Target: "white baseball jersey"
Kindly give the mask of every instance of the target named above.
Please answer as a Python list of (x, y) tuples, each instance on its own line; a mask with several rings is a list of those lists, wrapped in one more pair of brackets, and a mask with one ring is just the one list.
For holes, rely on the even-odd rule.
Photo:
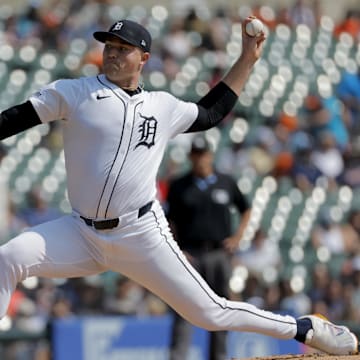
[[(174, 240), (164, 213), (159, 201), (153, 201), (150, 209), (140, 216), (140, 208), (155, 198), (156, 190), (156, 174), (169, 138), (188, 129), (197, 117), (198, 110), (196, 104), (183, 102), (166, 93), (160, 92), (144, 92), (131, 96), (101, 76), (74, 80), (59, 80), (46, 87), (30, 99), (42, 122), (64, 119), (64, 147), (68, 181), (69, 197), (74, 211), (55, 220), (44, 223), (27, 230), (0, 247), (0, 272), (3, 280), (0, 284), (0, 319), (5, 315), (13, 292), (19, 282), (31, 276), (68, 278), (92, 275), (111, 270), (125, 275), (156, 294), (186, 319), (197, 325), (209, 330), (253, 331), (286, 339), (294, 338), (297, 328), (294, 317), (279, 315), (261, 310), (250, 304), (230, 301), (218, 296), (208, 285), (191, 265)], [(81, 216), (100, 220), (119, 217), (117, 226), (105, 229), (98, 229), (82, 220)]]
[(138, 208), (156, 197), (156, 176), (169, 138), (188, 129), (197, 117), (198, 112), (196, 104), (181, 101), (166, 92), (151, 92), (143, 91), (136, 95), (130, 96), (120, 88), (108, 81), (104, 75), (70, 80), (59, 80), (52, 83), (30, 98), (30, 100), (43, 123), (64, 118), (64, 149), (67, 174), (69, 199), (73, 209), (86, 217), (99, 219), (114, 218)]

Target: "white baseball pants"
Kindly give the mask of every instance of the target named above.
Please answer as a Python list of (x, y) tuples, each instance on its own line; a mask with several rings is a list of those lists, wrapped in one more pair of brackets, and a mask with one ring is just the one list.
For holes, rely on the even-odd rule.
[(119, 272), (137, 282), (158, 296), (191, 323), (208, 330), (222, 330), (255, 332), (283, 339), (294, 338), (297, 328), (295, 319), (290, 316), (283, 316), (259, 309), (247, 303), (230, 301), (215, 294), (182, 254), (170, 231), (162, 209), (158, 202), (154, 202), (152, 209), (139, 219), (132, 213), (120, 218), (120, 224), (117, 228), (109, 230), (97, 230), (85, 224), (76, 213), (64, 216), (56, 220), (39, 225), (23, 233), (11, 240), (0, 248), (0, 318), (6, 314), (11, 295), (18, 283), (31, 276), (61, 278), (88, 276), (109, 270)]

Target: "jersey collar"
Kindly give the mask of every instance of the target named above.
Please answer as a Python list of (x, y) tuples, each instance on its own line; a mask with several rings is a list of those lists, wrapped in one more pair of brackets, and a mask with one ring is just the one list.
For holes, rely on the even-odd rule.
[(103, 84), (104, 84), (112, 90), (112, 91), (124, 93), (131, 97), (135, 95), (140, 94), (142, 91), (142, 89), (139, 85), (138, 88), (136, 90), (128, 91), (130, 90), (125, 90), (121, 88), (107, 79), (105, 75), (106, 74), (104, 74), (97, 75)]

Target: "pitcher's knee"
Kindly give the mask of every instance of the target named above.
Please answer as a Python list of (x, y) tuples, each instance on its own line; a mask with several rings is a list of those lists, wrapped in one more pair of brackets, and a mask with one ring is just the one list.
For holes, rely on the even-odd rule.
[(7, 256), (6, 250), (4, 247), (0, 247), (0, 275), (1, 273), (0, 280), (0, 320), (6, 315), (7, 310), (11, 297), (11, 296), (15, 289), (17, 284), (20, 280), (22, 273), (19, 268), (15, 266)]
[(4, 282), (11, 283), (13, 287), (15, 283), (19, 283), (24, 277), (27, 277), (23, 274), (22, 267), (17, 263), (16, 258), (16, 251), (14, 251), (6, 244), (0, 247), (0, 270), (1, 276)]
[(12, 266), (13, 261), (13, 257), (11, 252), (9, 252), (8, 245), (6, 244), (0, 247), (0, 272), (3, 273), (3, 271)]
[(0, 249), (0, 272), (2, 273), (4, 268), (7, 266), (8, 261), (7, 261), (4, 249), (4, 246), (1, 246)]
[(216, 317), (212, 315), (211, 311), (204, 311), (202, 312), (196, 312), (196, 314), (193, 318), (189, 320), (192, 324), (196, 326), (204, 329), (208, 331), (216, 331), (223, 330), (218, 322)]

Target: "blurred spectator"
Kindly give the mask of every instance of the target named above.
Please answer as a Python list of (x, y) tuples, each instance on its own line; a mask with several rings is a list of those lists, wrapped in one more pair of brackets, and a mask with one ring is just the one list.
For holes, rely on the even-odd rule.
[(358, 258), (357, 264), (354, 264), (353, 281), (354, 286), (353, 291), (351, 297), (352, 309), (352, 313), (353, 317), (352, 320), (358, 323), (360, 320), (360, 267), (360, 263)]
[(276, 125), (271, 125), (264, 124), (253, 129), (253, 133), (247, 138), (239, 142), (232, 142), (227, 146), (225, 146), (219, 150), (217, 158), (217, 165), (220, 171), (233, 174), (238, 177), (247, 169), (253, 169), (258, 176), (272, 175), (277, 177), (289, 174), (293, 164), (293, 155), (290, 148), (290, 132), (288, 128), (281, 123), (276, 123)]
[(320, 212), (319, 219), (319, 223), (314, 228), (311, 235), (312, 246), (316, 249), (322, 246), (326, 247), (332, 255), (341, 255), (352, 254), (358, 251), (359, 245), (358, 234), (350, 227), (346, 223), (345, 225), (335, 221), (328, 210), (324, 210)]
[(18, 213), (18, 209), (17, 209), (15, 204), (9, 199), (7, 208), (2, 212), (3, 214), (4, 225), (0, 227), (0, 243), (5, 242), (9, 240), (28, 226), (26, 222), (22, 220)]
[(240, 293), (241, 298), (247, 302), (248, 302), (257, 306), (261, 306), (262, 309), (264, 305), (264, 296), (263, 298), (264, 289), (262, 281), (259, 280), (258, 277), (254, 276), (250, 273), (246, 280), (244, 290)]
[(298, 317), (302, 316), (306, 314), (311, 313), (311, 300), (307, 294), (303, 291), (295, 292), (291, 286), (291, 283), (289, 279), (284, 279), (281, 283), (282, 295), (280, 301), (280, 309), (285, 312), (293, 314), (293, 316)]
[(327, 290), (326, 300), (328, 308), (328, 315), (330, 321), (338, 322), (340, 320), (347, 318), (346, 313), (347, 308), (348, 304), (346, 302), (346, 298), (344, 292), (344, 287), (340, 279), (332, 278), (328, 286), (328, 292)]
[[(179, 63), (175, 57), (170, 52), (165, 49), (163, 49), (161, 53), (162, 63), (162, 70), (167, 79), (172, 80), (176, 78), (176, 76), (180, 70), (181, 67)], [(151, 57), (150, 59), (150, 64), (151, 62)]]
[(359, 154), (358, 150), (357, 150), (353, 152), (344, 153), (344, 164), (345, 168), (344, 171), (343, 180), (344, 184), (345, 184), (355, 189), (359, 187), (360, 185), (360, 159), (358, 154)]
[(255, 16), (263, 22), (269, 29), (270, 30), (274, 30), (276, 26), (278, 23), (277, 18), (277, 14), (273, 6), (269, 6), (265, 4), (261, 3), (257, 3), (252, 6), (252, 12), (254, 16)]
[(256, 173), (261, 176), (264, 176), (269, 174), (273, 171), (275, 163), (274, 152), (277, 143), (275, 135), (272, 129), (266, 126), (259, 126), (256, 130), (256, 137), (254, 145), (249, 149), (249, 165), (256, 170)]
[(280, 289), (279, 284), (275, 283), (274, 284), (270, 284), (266, 286), (263, 285), (265, 289), (264, 290), (264, 295), (263, 293), (264, 301), (264, 302), (262, 306), (264, 310), (275, 312), (279, 312), (280, 310), (281, 294), (282, 296)]
[(277, 158), (280, 146), (273, 129), (266, 125), (262, 125), (253, 129), (253, 136), (249, 135), (250, 141), (249, 139), (239, 142), (232, 142), (229, 146), (225, 146), (219, 150), (217, 157), (217, 166), (219, 170), (225, 173), (231, 174), (237, 177), (241, 176), (245, 169), (251, 168), (255, 171), (257, 175), (262, 176), (273, 174), (276, 165), (280, 168), (283, 164), (277, 163), (278, 159)]
[(158, 297), (152, 293), (148, 291), (145, 291), (144, 301), (144, 305), (143, 307), (145, 311), (144, 311), (142, 315), (153, 316), (160, 316), (165, 314), (168, 313), (169, 309), (168, 305), (165, 303)]
[(74, 315), (71, 305), (70, 301), (65, 297), (63, 295), (59, 294), (54, 300), (51, 310), (50, 314), (50, 318), (53, 319), (58, 319), (70, 317)]
[(357, 135), (360, 131), (359, 119), (360, 117), (360, 66), (358, 66), (357, 71), (352, 72), (348, 71), (343, 71), (340, 82), (336, 88), (336, 92), (337, 96), (341, 99), (350, 112), (351, 117), (350, 124), (351, 128), (355, 129)]
[(317, 314), (321, 314), (325, 317), (329, 319), (330, 319), (329, 310), (328, 306), (325, 300), (323, 299), (319, 299), (321, 300), (314, 301), (312, 304), (312, 309), (311, 313)]
[(337, 184), (341, 182), (344, 171), (344, 160), (342, 155), (339, 149), (336, 144), (333, 134), (329, 132), (323, 131), (319, 136), (319, 141), (317, 145), (313, 151), (311, 155), (311, 160), (315, 166), (315, 167), (319, 169), (324, 176), (326, 176), (330, 183), (330, 187), (335, 188)]
[[(66, 9), (58, 8), (58, 4), (54, 4), (54, 8), (48, 11), (43, 13), (41, 18), (42, 26), (42, 31), (41, 36), (39, 36), (44, 44), (43, 46), (48, 49), (52, 49), (54, 50), (58, 49), (62, 49), (61, 42), (60, 43), (61, 38), (60, 36), (62, 29), (63, 22), (67, 13)], [(60, 4), (64, 4), (63, 0)], [(60, 1), (57, 2), (60, 3)]]
[(210, 87), (215, 86), (221, 79), (224, 72), (224, 71), (223, 67), (219, 66), (215, 66), (212, 70), (209, 78), (208, 83)]
[(41, 21), (39, 15), (39, 10), (34, 5), (30, 5), (24, 8), (22, 13), (17, 16), (13, 15), (7, 21), (5, 25), (5, 34), (10, 35), (7, 37), (14, 46), (21, 46), (27, 43), (31, 40), (35, 38), (41, 38)]
[(278, 178), (285, 176), (290, 176), (291, 170), (293, 166), (294, 162), (294, 155), (292, 151), (293, 143), (293, 139), (298, 129), (299, 125), (297, 116), (288, 114), (285, 112), (281, 112), (279, 115), (277, 120), (274, 125), (274, 134), (276, 138), (276, 143), (274, 146), (274, 154), (275, 162), (273, 170), (272, 175)]
[(73, 1), (66, 2), (57, 0), (44, 16), (44, 20), (48, 27), (53, 28), (60, 24), (62, 25), (58, 36), (61, 41), (57, 44), (61, 48), (66, 45), (66, 43), (76, 38), (85, 39), (87, 43), (92, 45), (94, 44), (92, 36), (93, 29), (99, 26), (105, 28), (109, 27), (112, 22), (108, 15), (108, 6), (100, 1), (88, 1), (90, 0), (81, 1), (81, 6)]
[(8, 227), (10, 222), (11, 215), (10, 214), (10, 209), (9, 186), (7, 178), (3, 175), (1, 171), (1, 167), (3, 160), (7, 154), (7, 149), (0, 143), (0, 213), (4, 214), (0, 218), (0, 239), (1, 237), (0, 243), (4, 242), (9, 235), (9, 231)]
[(344, 282), (343, 285), (343, 297), (345, 306), (344, 307), (343, 318), (341, 319), (345, 319), (347, 321), (353, 322), (356, 317), (357, 308), (354, 304), (353, 301), (353, 297), (354, 287), (353, 282)]
[(308, 192), (312, 190), (315, 185), (317, 181), (322, 175), (321, 171), (312, 163), (311, 159), (312, 151), (311, 144), (302, 143), (304, 144), (298, 146), (296, 151), (292, 169), (291, 170), (291, 176), (293, 180), (295, 186), (304, 192)]
[(294, 165), (294, 158), (293, 154), (289, 151), (280, 151), (275, 157), (275, 162), (272, 174), (276, 179), (280, 179), (282, 177), (287, 177), (291, 175), (291, 171)]
[(180, 14), (185, 17), (188, 14), (189, 10), (194, 11), (201, 13), (202, 10), (204, 14), (208, 14), (209, 10), (209, 5), (207, 0), (184, 0), (180, 1), (176, 0), (171, 0), (170, 3), (171, 3), (173, 12), (177, 14)]
[(281, 256), (280, 251), (278, 244), (272, 241), (267, 237), (265, 232), (260, 228), (255, 234), (251, 242), (251, 246), (245, 250), (239, 250), (236, 255), (235, 263), (244, 265), (249, 271), (250, 275), (254, 276), (260, 280), (262, 279), (265, 271), (270, 268), (274, 268), (279, 270), (282, 264)]
[(349, 149), (350, 143), (349, 129), (350, 125), (349, 123), (350, 119), (348, 111), (340, 100), (334, 96), (331, 96), (324, 98), (318, 95), (311, 94), (307, 97), (305, 101), (306, 119), (308, 132), (313, 135), (315, 141), (319, 140), (321, 133), (325, 131), (331, 133), (335, 139), (337, 145), (342, 152), (344, 152)]
[[(278, 125), (281, 125), (281, 129), (282, 129), (288, 133), (290, 133), (294, 132), (299, 129), (299, 120), (297, 116), (298, 115), (295, 115), (289, 114), (283, 111), (279, 114), (278, 121)], [(284, 138), (287, 139), (287, 136)]]
[(184, 30), (192, 36), (193, 44), (192, 42), (194, 48), (206, 50), (214, 50), (215, 47), (210, 36), (209, 25), (207, 21), (199, 15), (200, 12), (195, 8), (190, 8), (187, 14), (184, 19)]
[(314, 0), (307, 3), (306, 0), (295, 0), (294, 4), (288, 9), (287, 15), (290, 26), (295, 27), (301, 24), (307, 25), (310, 29), (314, 29), (317, 27), (318, 5), (319, 7), (318, 0)]
[(61, 216), (61, 212), (58, 208), (50, 207), (42, 196), (41, 191), (38, 187), (34, 187), (27, 195), (27, 200), (26, 207), (20, 212), (20, 216), (25, 222), (29, 226), (33, 226), (56, 218)]
[(54, 297), (52, 307), (49, 316), (46, 328), (46, 342), (42, 343), (37, 352), (37, 356), (34, 360), (49, 360), (53, 359), (53, 330), (54, 322), (59, 319), (71, 318), (74, 314), (72, 310), (71, 302), (61, 292), (57, 292), (56, 296)]
[(43, 321), (45, 324), (48, 317), (52, 310), (53, 303), (58, 291), (54, 282), (52, 279), (40, 278), (39, 280), (39, 284), (32, 298), (34, 299), (36, 306), (38, 315)]
[(29, 333), (39, 333), (44, 330), (44, 324), (42, 320), (36, 312), (36, 306), (34, 302), (29, 298), (25, 298), (20, 304), (14, 320), (14, 325), (18, 330), (23, 331)]
[(359, 242), (360, 240), (360, 212), (358, 209), (354, 208), (355, 209), (352, 209), (348, 215), (348, 223), (351, 228), (355, 231), (359, 238)]
[(229, 15), (226, 10), (226, 7), (223, 6), (216, 9), (214, 16), (210, 19), (208, 29), (209, 29), (210, 37), (209, 46), (211, 46), (212, 50), (219, 51), (226, 51), (226, 46), (230, 38), (231, 33), (232, 29), (232, 24), (230, 20)]
[(105, 294), (100, 275), (93, 275), (81, 279), (80, 286), (78, 290), (78, 299), (79, 301), (77, 309), (77, 314), (88, 315), (100, 314), (103, 310), (105, 298)]
[(120, 276), (117, 281), (115, 290), (113, 294), (108, 296), (105, 301), (105, 311), (111, 314), (122, 315), (135, 315), (139, 314), (143, 305), (145, 290), (133, 281), (123, 276)]
[(277, 24), (282, 24), (286, 25), (290, 27), (291, 25), (289, 17), (288, 8), (284, 6), (281, 6), (277, 11), (276, 18)]
[(184, 29), (184, 19), (179, 17), (180, 18), (175, 18), (171, 21), (168, 32), (167, 32), (162, 41), (162, 45), (166, 52), (176, 59), (179, 60), (183, 60), (187, 58), (191, 54), (192, 50), (192, 44), (190, 38), (188, 34)]
[(15, 291), (12, 296), (11, 299), (7, 314), (9, 317), (14, 318), (15, 318), (21, 303), (25, 298), (26, 300), (26, 295), (20, 285)]
[(322, 263), (318, 263), (314, 265), (311, 274), (309, 291), (307, 292), (310, 299), (313, 303), (320, 301), (325, 298), (328, 286), (331, 278), (327, 264)]
[(338, 37), (343, 33), (347, 33), (351, 35), (354, 39), (355, 41), (359, 41), (360, 39), (360, 11), (357, 7), (357, 9), (348, 9), (346, 12), (345, 18), (341, 21), (337, 23), (334, 29), (334, 34), (337, 38)]
[(250, 151), (251, 147), (245, 140), (240, 142), (232, 142), (228, 145), (219, 150), (217, 157), (217, 167), (222, 173), (232, 174), (237, 177), (241, 175), (250, 165)]

